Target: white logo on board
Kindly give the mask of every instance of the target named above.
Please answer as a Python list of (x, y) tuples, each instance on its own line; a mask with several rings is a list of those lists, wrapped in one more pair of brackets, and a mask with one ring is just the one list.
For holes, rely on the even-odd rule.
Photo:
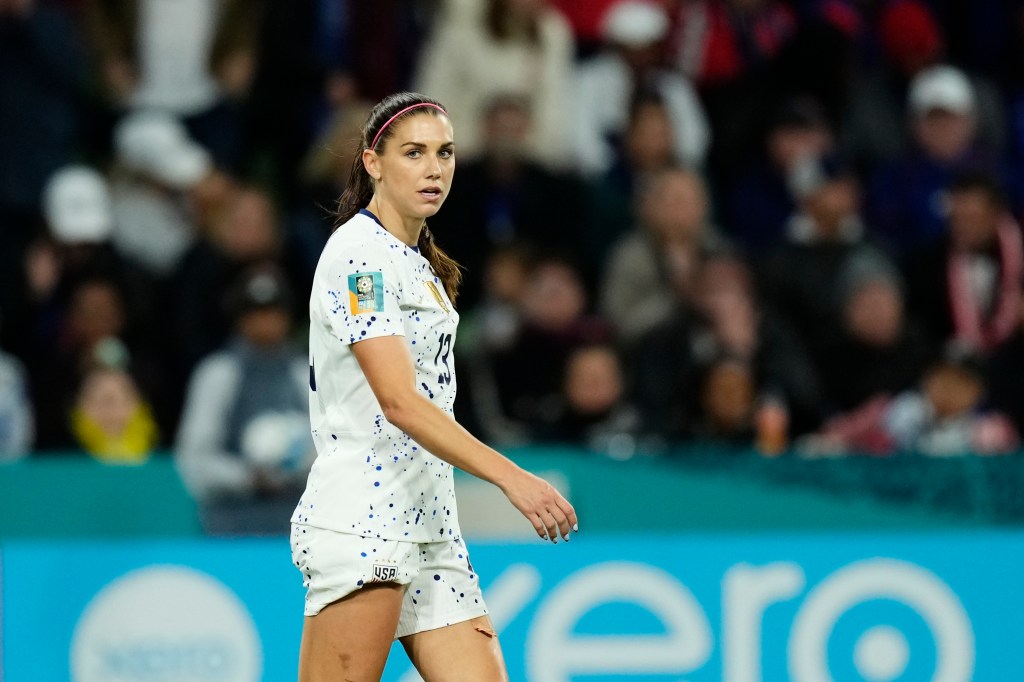
[(101, 590), (86, 607), (72, 636), (71, 662), (72, 682), (257, 682), (262, 675), (262, 649), (255, 625), (246, 607), (230, 589), (209, 575), (187, 567), (166, 565), (148, 567), (125, 574)]

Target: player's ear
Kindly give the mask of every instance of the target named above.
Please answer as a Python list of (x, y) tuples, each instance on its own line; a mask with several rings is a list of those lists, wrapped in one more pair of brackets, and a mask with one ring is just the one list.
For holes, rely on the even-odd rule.
[(365, 169), (372, 179), (377, 181), (381, 180), (380, 161), (379, 157), (375, 151), (366, 148), (362, 153), (362, 160)]

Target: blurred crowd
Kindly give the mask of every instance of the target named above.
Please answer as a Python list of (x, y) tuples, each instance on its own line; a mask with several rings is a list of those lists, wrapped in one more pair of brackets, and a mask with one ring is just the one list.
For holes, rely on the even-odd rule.
[(493, 445), (571, 442), (623, 459), (693, 441), (813, 456), (922, 452), (936, 456), (1014, 451), (1024, 424), (1024, 248), (1024, 0), (879, 0), (0, 0), (0, 458), (81, 450), (108, 462), (141, 462), (156, 451), (173, 451), (189, 488), (202, 500), (291, 497), (309, 465), (304, 337), (309, 285), (369, 107), (383, 95), (408, 88), (444, 102), (455, 126), (459, 170), (447, 203), (430, 224), (442, 246), (465, 266), (458, 357), (459, 419)]

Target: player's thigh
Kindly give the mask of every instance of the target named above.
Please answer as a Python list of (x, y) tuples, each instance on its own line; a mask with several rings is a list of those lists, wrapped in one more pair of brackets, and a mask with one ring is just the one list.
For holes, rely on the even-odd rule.
[(299, 682), (334, 682), (341, 680), (356, 682), (379, 682), (396, 632), (405, 587), (394, 583), (381, 583), (367, 586), (321, 609), (319, 613), (305, 618), (300, 650)]
[(405, 636), (401, 641), (410, 659), (425, 682), (507, 682), (508, 677), (498, 639), (489, 618), (485, 615), (450, 625)]

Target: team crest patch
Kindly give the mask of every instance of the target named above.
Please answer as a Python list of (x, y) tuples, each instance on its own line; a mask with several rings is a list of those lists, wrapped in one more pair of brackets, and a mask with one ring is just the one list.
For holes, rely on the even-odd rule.
[(350, 303), (350, 307), (353, 314), (358, 314), (372, 312), (380, 312), (384, 311), (383, 278), (381, 272), (371, 272), (369, 273), (357, 273), (349, 275), (348, 283)]
[(396, 580), (398, 576), (398, 567), (395, 565), (379, 564), (375, 563), (373, 566), (373, 576), (370, 582), (392, 582)]

